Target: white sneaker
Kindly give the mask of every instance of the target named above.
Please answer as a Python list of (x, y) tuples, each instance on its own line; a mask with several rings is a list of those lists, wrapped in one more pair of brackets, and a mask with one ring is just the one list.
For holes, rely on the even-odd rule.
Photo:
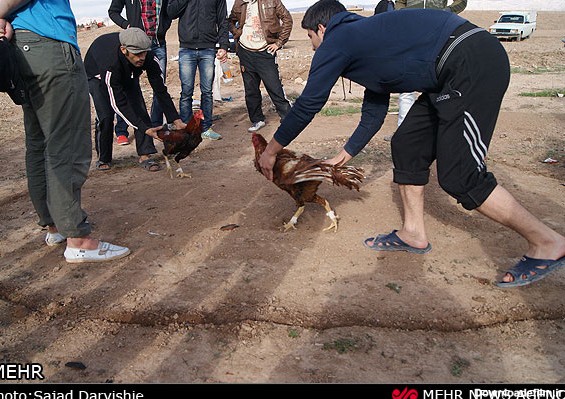
[(266, 125), (267, 124), (263, 121), (259, 121), (255, 123), (249, 128), (248, 129), (249, 132), (255, 132), (257, 131)]
[(67, 262), (72, 263), (100, 262), (119, 259), (131, 254), (129, 248), (115, 245), (105, 242), (100, 241), (97, 249), (89, 250), (67, 247), (64, 253), (65, 258)]
[(59, 233), (53, 233), (47, 232), (47, 234), (45, 238), (45, 243), (49, 246), (55, 246), (62, 243), (66, 241), (66, 238)]

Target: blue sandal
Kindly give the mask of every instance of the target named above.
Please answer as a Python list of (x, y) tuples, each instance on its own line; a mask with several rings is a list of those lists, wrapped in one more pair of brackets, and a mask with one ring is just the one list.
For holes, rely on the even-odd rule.
[(429, 244), (424, 248), (416, 248), (409, 245), (400, 239), (396, 233), (399, 230), (394, 230), (388, 234), (380, 234), (374, 237), (371, 237), (364, 240), (364, 245), (368, 248), (373, 250), (382, 251), (405, 251), (418, 254), (424, 254), (432, 250), (431, 244)]
[(501, 281), (496, 283), (497, 286), (501, 288), (508, 288), (528, 285), (534, 282), (542, 279), (552, 272), (565, 265), (565, 256), (557, 260), (537, 259), (523, 256), (518, 263), (505, 273), (510, 274), (513, 278), (513, 282), (507, 282)]

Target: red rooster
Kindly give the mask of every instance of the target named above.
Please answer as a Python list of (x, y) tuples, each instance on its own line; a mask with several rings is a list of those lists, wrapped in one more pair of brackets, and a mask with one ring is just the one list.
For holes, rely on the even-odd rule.
[[(335, 185), (341, 185), (359, 191), (359, 185), (364, 177), (363, 170), (352, 166), (335, 166), (326, 164), (320, 159), (315, 159), (305, 154), (300, 154), (284, 149), (277, 154), (276, 161), (273, 167), (273, 183), (283, 190), (289, 193), (296, 203), (298, 208), (290, 221), (284, 224), (284, 230), (294, 229), (299, 217), (304, 210), (305, 203), (309, 202), (316, 203), (324, 207), (332, 223), (324, 231), (333, 229), (337, 233), (338, 223), (338, 218), (327, 200), (317, 194), (318, 187), (324, 181), (330, 182)], [(253, 132), (252, 141), (255, 151), (255, 167), (260, 173), (259, 158), (267, 146), (267, 142), (262, 135)]]
[(184, 129), (176, 130), (170, 130), (167, 124), (163, 129), (157, 132), (158, 138), (163, 141), (164, 146), (163, 153), (165, 158), (166, 166), (172, 179), (174, 178), (172, 168), (169, 160), (169, 156), (173, 156), (178, 168), (176, 169), (177, 177), (191, 177), (190, 174), (184, 173), (178, 162), (187, 157), (202, 141), (201, 135), (202, 131), (201, 122), (204, 118), (203, 111), (199, 109), (193, 112), (192, 118)]

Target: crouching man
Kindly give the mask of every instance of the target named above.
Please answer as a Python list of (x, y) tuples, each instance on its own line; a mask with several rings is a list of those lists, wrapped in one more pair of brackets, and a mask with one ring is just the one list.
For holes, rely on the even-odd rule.
[(160, 171), (159, 163), (150, 156), (157, 152), (153, 141), (154, 133), (162, 127), (153, 127), (144, 101), (139, 82), (140, 75), (146, 71), (149, 82), (168, 121), (173, 121), (174, 127), (180, 129), (186, 126), (181, 120), (164, 83), (164, 77), (157, 59), (151, 51), (152, 41), (141, 28), (132, 27), (125, 30), (100, 36), (90, 46), (85, 57), (85, 66), (89, 84), (89, 91), (93, 99), (96, 112), (95, 145), (98, 156), (97, 168), (101, 170), (111, 169), (114, 112), (123, 118), (128, 125), (134, 128), (136, 147), (139, 157), (139, 165), (149, 171)]
[[(528, 243), (528, 250), (519, 262), (507, 272), (498, 287), (512, 287), (530, 284), (565, 266), (565, 237), (548, 227), (530, 213), (507, 191), (498, 184), (493, 174), (486, 169), (485, 157), (491, 140), (503, 97), (509, 83), (510, 70), (507, 54), (498, 40), (487, 32), (455, 14), (439, 10), (410, 9), (364, 17), (348, 12), (340, 2), (333, 0), (320, 0), (307, 10), (302, 21), (315, 50), (306, 87), (270, 141), (260, 160), (263, 174), (270, 180), (277, 153), (299, 135), (325, 104), (337, 79), (342, 76), (365, 87), (361, 120), (342, 150), (328, 162), (332, 164), (344, 164), (361, 151), (383, 124), (388, 107), (390, 94), (415, 91), (422, 93), (393, 137), (391, 142), (394, 167), (394, 182), (398, 184), (403, 205), (403, 226), (398, 230), (365, 239), (366, 248), (379, 251), (406, 251), (422, 255), (431, 250), (424, 224), (424, 187), (428, 183), (430, 166), (436, 160), (439, 185), (467, 209), (477, 211), (520, 234)], [(367, 46), (366, 37), (378, 37), (378, 46)]]

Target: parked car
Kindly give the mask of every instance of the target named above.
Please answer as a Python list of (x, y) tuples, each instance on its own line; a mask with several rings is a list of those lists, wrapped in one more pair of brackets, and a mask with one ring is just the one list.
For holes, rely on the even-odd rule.
[(489, 28), (489, 32), (500, 39), (504, 39), (520, 41), (523, 39), (530, 37), (536, 28), (537, 11), (510, 11), (506, 12), (500, 12), (500, 18)]

